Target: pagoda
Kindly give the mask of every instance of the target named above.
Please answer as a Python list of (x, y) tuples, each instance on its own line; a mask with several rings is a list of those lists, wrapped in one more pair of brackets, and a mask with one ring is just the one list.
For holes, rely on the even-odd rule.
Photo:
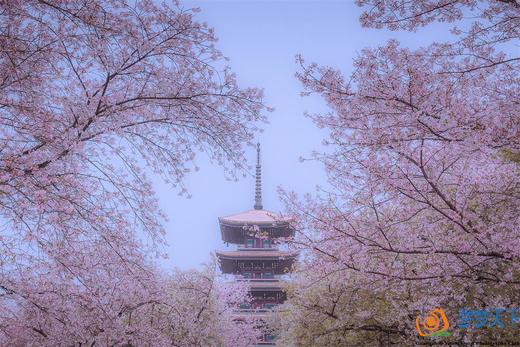
[[(237, 245), (236, 250), (230, 251), (217, 251), (216, 254), (218, 258), (221, 271), (226, 274), (233, 274), (236, 281), (247, 281), (250, 295), (252, 299), (251, 303), (244, 303), (237, 308), (237, 315), (253, 315), (260, 320), (279, 305), (285, 301), (286, 296), (282, 288), (282, 276), (291, 270), (292, 265), (298, 256), (297, 252), (286, 251), (278, 248), (280, 238), (294, 237), (294, 230), (291, 226), (291, 218), (279, 218), (273, 213), (263, 209), (262, 202), (260, 147), (258, 143), (257, 153), (255, 196), (254, 209), (234, 215), (219, 218), (222, 240), (227, 243)], [(267, 332), (257, 344), (264, 345), (275, 345), (274, 336)]]

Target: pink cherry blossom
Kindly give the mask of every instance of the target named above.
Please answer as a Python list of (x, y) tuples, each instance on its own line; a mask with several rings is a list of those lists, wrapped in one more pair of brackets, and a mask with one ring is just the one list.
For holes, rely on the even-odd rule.
[[(520, 59), (515, 51), (501, 49), (519, 46), (520, 7), (516, 1), (358, 1), (366, 10), (361, 19), (363, 25), (380, 28), (415, 30), (433, 21), (455, 23), (463, 18), (465, 11), (477, 11), (468, 32), (460, 32), (454, 43), (439, 42), (413, 51), (392, 40), (382, 47), (363, 50), (354, 62), (354, 73), (346, 77), (336, 69), (298, 59), (301, 68), (297, 76), (304, 87), (304, 95), (317, 94), (324, 98), (333, 112), (312, 117), (317, 125), (329, 130), (328, 150), (317, 155), (328, 173), (330, 187), (302, 200), (291, 193), (282, 191), (289, 213), (296, 215), (299, 237), (292, 245), (303, 250), (306, 258), (300, 266), (285, 318), (281, 318), (283, 341), (297, 340), (299, 344), (338, 345), (364, 343), (411, 343), (417, 336), (413, 322), (417, 315), (435, 307), (444, 307), (455, 319), (458, 308), (517, 307), (519, 302), (520, 270), (519, 216), (520, 208), (520, 113)], [(492, 340), (512, 337), (488, 331), (473, 332), (459, 330), (454, 333), (454, 341), (470, 340), (484, 333)]]
[(154, 254), (160, 254), (165, 231), (162, 226), (164, 218), (145, 171), (152, 171), (172, 184), (172, 188), (184, 193), (183, 178), (194, 166), (196, 152), (205, 151), (232, 176), (244, 163), (243, 147), (252, 141), (260, 122), (264, 121), (262, 91), (254, 88), (240, 88), (216, 46), (212, 28), (193, 19), (194, 11), (185, 9), (178, 3), (168, 5), (150, 1), (11, 1), (0, 3), (0, 197), (2, 226), (0, 232), (0, 345), (56, 346), (61, 345), (247, 345), (255, 334), (252, 324), (238, 330), (231, 315), (230, 302), (247, 300), (245, 290), (232, 288), (226, 293), (216, 285), (212, 272), (163, 274), (158, 272), (153, 262)]

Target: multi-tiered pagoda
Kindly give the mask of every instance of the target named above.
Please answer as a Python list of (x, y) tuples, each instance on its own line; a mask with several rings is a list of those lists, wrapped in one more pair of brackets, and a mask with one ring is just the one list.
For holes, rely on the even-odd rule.
[[(278, 305), (284, 302), (286, 297), (282, 289), (281, 276), (289, 271), (297, 256), (297, 252), (286, 251), (278, 249), (277, 245), (280, 238), (294, 237), (294, 229), (291, 228), (290, 219), (277, 217), (274, 213), (264, 210), (262, 205), (261, 182), (260, 148), (258, 144), (257, 149), (256, 182), (254, 209), (234, 215), (219, 218), (222, 240), (227, 243), (236, 244), (237, 248), (233, 251), (216, 251), (222, 273), (235, 275), (236, 280), (248, 282), (252, 299), (251, 303), (241, 305), (236, 311), (241, 314), (255, 315), (260, 319), (271, 311)], [(274, 336), (268, 333), (263, 336), (259, 344), (274, 345)]]

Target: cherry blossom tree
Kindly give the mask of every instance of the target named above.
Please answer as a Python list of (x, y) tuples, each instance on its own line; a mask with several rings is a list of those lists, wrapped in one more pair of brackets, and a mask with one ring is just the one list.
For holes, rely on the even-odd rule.
[[(257, 340), (256, 322), (242, 318), (237, 324), (234, 311), (237, 305), (248, 300), (247, 288), (237, 283), (225, 283), (215, 275), (215, 263), (207, 266), (204, 271), (176, 271), (171, 275), (158, 276), (152, 269), (133, 277), (126, 275), (105, 280), (102, 284), (94, 287), (100, 293), (96, 295), (97, 301), (92, 302), (93, 297), (78, 290), (68, 283), (58, 278), (53, 278), (53, 287), (46, 286), (44, 292), (39, 288), (41, 295), (20, 307), (16, 307), (17, 319), (10, 319), (3, 329), (3, 345), (23, 346), (28, 345), (47, 345), (52, 346), (76, 344), (82, 346), (91, 346), (97, 344), (135, 346), (145, 345), (166, 346), (249, 346)], [(132, 279), (144, 282), (135, 284), (129, 283)], [(56, 306), (43, 306), (50, 302)], [(71, 292), (78, 296), (71, 299)]]
[[(7, 1), (0, 4), (0, 192), (0, 345), (31, 345), (139, 345), (149, 343), (171, 345), (223, 345), (218, 339), (236, 339), (238, 346), (251, 335), (233, 329), (228, 323), (231, 318), (215, 310), (217, 292), (206, 284), (209, 274), (175, 274), (172, 279), (154, 269), (153, 258), (161, 253), (164, 231), (163, 220), (146, 171), (160, 175), (182, 194), (186, 193), (181, 180), (195, 165), (195, 152), (205, 152), (231, 175), (244, 164), (243, 147), (250, 143), (263, 117), (262, 90), (240, 88), (215, 45), (216, 39), (211, 28), (194, 20), (194, 10), (185, 10), (178, 1), (170, 5), (147, 1)], [(244, 291), (230, 290), (240, 296)]]
[[(520, 128), (520, 58), (516, 49), (520, 38), (520, 5), (515, 1), (357, 1), (366, 9), (360, 21), (364, 26), (414, 31), (434, 21), (453, 23), (454, 42), (440, 42), (412, 51), (393, 41), (380, 48), (363, 50), (354, 62), (354, 72), (346, 78), (337, 69), (306, 63), (299, 57), (301, 69), (297, 76), (305, 88), (304, 95), (315, 93), (322, 96), (333, 111), (328, 114), (311, 116), (317, 125), (331, 130), (326, 142), (330, 150), (315, 156), (324, 163), (331, 187), (302, 201), (292, 193), (282, 192), (290, 213), (297, 216), (299, 236), (294, 246), (303, 249), (306, 258), (300, 266), (295, 286), (289, 293), (289, 308), (281, 322), (282, 339), (303, 344), (346, 344), (359, 342), (413, 344), (417, 334), (414, 325), (416, 316), (436, 307), (443, 307), (455, 323), (459, 308), (516, 308), (519, 302), (520, 274), (519, 214), (520, 210), (520, 182), (519, 178)], [(508, 332), (500, 329), (458, 329), (453, 332), (452, 341), (499, 341), (517, 337), (513, 326)], [(462, 19), (469, 16), (475, 19), (470, 23)]]

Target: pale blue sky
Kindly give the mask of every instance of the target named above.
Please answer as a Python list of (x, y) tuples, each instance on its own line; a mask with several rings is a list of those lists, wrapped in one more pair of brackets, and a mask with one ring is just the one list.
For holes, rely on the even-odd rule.
[[(219, 40), (218, 47), (231, 60), (230, 65), (242, 86), (254, 86), (264, 88), (267, 104), (275, 108), (275, 112), (268, 114), (271, 123), (265, 125), (265, 132), (259, 137), (262, 147), (264, 208), (277, 212), (283, 209), (276, 192), (276, 187), (281, 186), (301, 194), (314, 191), (316, 184), (325, 184), (325, 175), (320, 164), (315, 162), (299, 162), (299, 156), (309, 157), (312, 150), (319, 149), (326, 132), (317, 128), (303, 113), (328, 112), (324, 103), (318, 97), (304, 98), (298, 96), (302, 88), (293, 75), (297, 70), (295, 55), (301, 53), (306, 60), (336, 67), (347, 73), (351, 72), (352, 60), (363, 47), (383, 45), (389, 38), (395, 38), (411, 48), (427, 44), (433, 39), (439, 40), (448, 35), (446, 28), (439, 24), (428, 27), (416, 33), (399, 33), (361, 28), (358, 19), (361, 10), (351, 1), (183, 1), (184, 7), (198, 7), (202, 10), (196, 17), (213, 27)], [(201, 170), (188, 176), (186, 182), (188, 188), (193, 197), (189, 199), (178, 196), (176, 191), (154, 178), (155, 185), (161, 206), (170, 219), (167, 225), (167, 235), (169, 259), (160, 264), (167, 270), (177, 266), (184, 269), (199, 267), (210, 259), (210, 251), (224, 248), (220, 235), (217, 217), (252, 209), (254, 201), (254, 177), (248, 177), (236, 182), (226, 181), (222, 168), (209, 162), (203, 155), (196, 158)], [(251, 148), (249, 157), (250, 163), (254, 164), (255, 154)]]

